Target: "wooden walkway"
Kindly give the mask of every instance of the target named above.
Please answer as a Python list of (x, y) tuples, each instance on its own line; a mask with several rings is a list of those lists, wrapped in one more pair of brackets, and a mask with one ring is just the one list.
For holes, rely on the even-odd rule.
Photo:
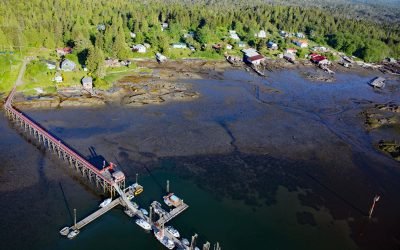
[(179, 206), (173, 209), (169, 212), (160, 218), (157, 222), (159, 225), (163, 225), (165, 224), (177, 216), (184, 211), (189, 207), (187, 204), (182, 202), (183, 203)]
[(104, 207), (91, 214), (82, 220), (77, 223), (76, 226), (76, 228), (74, 224), (71, 228), (73, 230), (77, 229), (79, 230), (93, 221), (112, 209), (118, 205), (121, 205), (121, 198), (120, 198), (113, 200), (111, 203)]

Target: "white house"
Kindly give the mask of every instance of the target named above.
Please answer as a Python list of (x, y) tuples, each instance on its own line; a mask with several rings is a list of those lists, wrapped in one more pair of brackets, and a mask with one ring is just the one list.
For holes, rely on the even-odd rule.
[(73, 71), (75, 69), (76, 65), (73, 61), (66, 59), (65, 60), (61, 62), (61, 69), (64, 71)]
[(187, 45), (184, 43), (173, 43), (172, 46), (172, 48), (181, 49), (187, 48)]
[(277, 50), (278, 48), (278, 44), (275, 43), (271, 41), (270, 40), (267, 44), (267, 47), (272, 50)]
[(235, 30), (230, 30), (229, 33), (230, 38), (236, 40), (240, 40), (240, 39)]
[(84, 77), (82, 80), (82, 85), (84, 89), (88, 90), (92, 90), (93, 86), (93, 81), (92, 77)]
[(259, 32), (255, 34), (256, 37), (261, 38), (266, 38), (266, 32), (264, 30), (260, 30)]
[(302, 48), (307, 48), (308, 46), (308, 42), (305, 40), (294, 40), (293, 43), (298, 46)]
[(285, 53), (296, 54), (297, 53), (297, 49), (293, 48), (287, 48), (285, 51)]
[(60, 72), (56, 72), (55, 76), (53, 80), (57, 83), (59, 83), (63, 82), (63, 80), (62, 76)]
[(138, 44), (132, 47), (133, 52), (134, 51), (140, 53), (146, 53), (147, 50), (145, 46), (141, 44)]

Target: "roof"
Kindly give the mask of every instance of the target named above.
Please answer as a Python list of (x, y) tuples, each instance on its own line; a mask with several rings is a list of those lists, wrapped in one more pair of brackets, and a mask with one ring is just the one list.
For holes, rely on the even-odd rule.
[(255, 61), (259, 60), (264, 59), (264, 56), (263, 56), (259, 54), (248, 58), (247, 59), (247, 60), (253, 62), (251, 61)]
[(319, 62), (324, 60), (327, 59), (325, 56), (319, 55), (315, 55), (317, 56), (313, 56), (311, 59), (315, 62)]
[(85, 77), (82, 79), (82, 83), (92, 83), (92, 79), (93, 81), (92, 77)]
[(247, 49), (243, 49), (242, 52), (246, 54), (245, 55), (248, 57), (250, 57), (260, 54), (253, 48), (249, 48)]

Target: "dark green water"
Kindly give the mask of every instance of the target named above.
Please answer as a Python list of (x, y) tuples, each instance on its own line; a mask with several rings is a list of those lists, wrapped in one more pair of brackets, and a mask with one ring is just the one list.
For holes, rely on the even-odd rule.
[[(141, 174), (139, 180), (145, 190), (136, 202), (145, 208), (154, 200), (161, 200), (166, 180), (171, 180), (171, 189), (191, 207), (172, 222), (186, 239), (195, 233), (199, 234), (199, 247), (206, 241), (213, 243), (219, 241), (224, 249), (398, 249), (400, 204), (396, 190), (400, 190), (399, 164), (372, 148), (373, 137), (364, 131), (359, 113), (364, 107), (359, 101), (384, 102), (399, 98), (399, 92), (373, 92), (365, 83), (372, 75), (337, 74), (337, 82), (332, 84), (307, 82), (295, 70), (274, 72), (265, 80), (241, 71), (228, 71), (223, 74), (215, 74), (208, 79), (192, 81), (194, 88), (203, 95), (195, 101), (137, 108), (108, 107), (99, 109), (30, 110), (26, 112), (48, 129), (89, 158), (89, 147), (93, 147), (96, 153), (122, 167), (131, 184), (137, 173)], [(2, 162), (0, 169), (0, 241), (3, 249), (163, 249), (152, 235), (143, 231), (119, 209), (115, 209), (83, 229), (75, 240), (66, 240), (57, 233), (59, 229), (72, 223), (72, 209), (77, 208), (79, 219), (94, 211), (105, 197), (55, 158), (37, 147), (16, 131), (3, 116), (0, 120), (0, 158)], [(372, 221), (365, 219), (374, 193), (383, 195)], [(279, 93), (269, 91), (269, 88), (278, 89)]]

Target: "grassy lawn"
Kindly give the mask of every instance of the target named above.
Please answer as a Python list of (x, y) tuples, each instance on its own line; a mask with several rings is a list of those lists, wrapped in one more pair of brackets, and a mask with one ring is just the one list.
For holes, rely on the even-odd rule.
[(8, 93), (12, 88), (14, 84), (17, 79), (19, 71), (22, 65), (22, 58), (20, 55), (16, 54), (4, 54), (0, 55), (0, 93)]

